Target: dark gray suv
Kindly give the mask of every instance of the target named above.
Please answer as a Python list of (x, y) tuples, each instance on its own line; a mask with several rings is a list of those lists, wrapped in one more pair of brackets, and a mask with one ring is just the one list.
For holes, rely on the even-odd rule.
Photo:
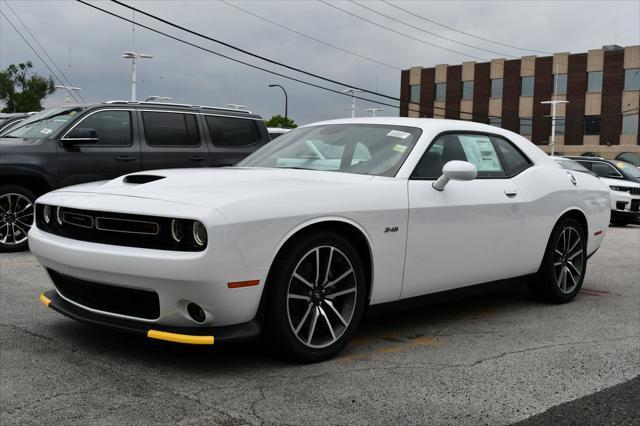
[(0, 252), (25, 250), (27, 246), (27, 234), (33, 221), (33, 202), (38, 196), (56, 188), (93, 181), (103, 180), (142, 170), (169, 168), (216, 167), (233, 165), (269, 141), (269, 134), (262, 118), (246, 111), (212, 107), (175, 104), (142, 102), (111, 101), (106, 103), (80, 106), (68, 106), (46, 110), (27, 119), (0, 137)]

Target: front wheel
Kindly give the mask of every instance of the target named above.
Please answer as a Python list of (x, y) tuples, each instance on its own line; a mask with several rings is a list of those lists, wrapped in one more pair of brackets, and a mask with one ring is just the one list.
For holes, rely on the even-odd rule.
[(20, 186), (6, 185), (8, 186), (0, 186), (0, 253), (4, 252), (21, 251), (28, 249), (27, 239), (27, 235), (33, 223), (34, 217), (34, 203), (36, 196), (32, 191)]
[(271, 272), (268, 291), (267, 326), (280, 352), (287, 357), (306, 362), (314, 362), (331, 358), (344, 347), (357, 328), (364, 311), (366, 297), (365, 274), (359, 255), (351, 243), (341, 235), (329, 232), (318, 232), (295, 242), (280, 254)]
[(572, 218), (563, 218), (555, 227), (549, 240), (540, 270), (534, 276), (529, 284), (529, 288), (534, 295), (546, 301), (558, 303), (568, 302), (575, 298), (581, 287), (586, 273), (587, 253), (587, 243), (584, 230), (579, 222)]

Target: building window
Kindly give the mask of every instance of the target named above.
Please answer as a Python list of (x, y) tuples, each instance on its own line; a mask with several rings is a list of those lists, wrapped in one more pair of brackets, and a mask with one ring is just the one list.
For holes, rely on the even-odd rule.
[(435, 86), (435, 100), (438, 101), (445, 101), (446, 99), (446, 83), (436, 83)]
[(503, 95), (503, 79), (492, 79), (491, 82), (491, 97), (494, 98), (501, 98)]
[(567, 74), (555, 74), (554, 77), (554, 87), (555, 93), (553, 94), (559, 95), (563, 95), (567, 93)]
[(593, 72), (588, 72), (588, 78), (587, 91), (590, 93), (597, 93), (601, 92), (602, 88), (602, 71), (595, 71)]
[(600, 135), (600, 116), (586, 116), (584, 123), (584, 135)]
[(489, 125), (491, 125), (497, 127), (501, 127), (501, 118), (499, 117), (490, 117), (489, 120)]
[(555, 119), (555, 134), (561, 136), (565, 134), (565, 119), (564, 117), (560, 117)]
[(519, 133), (524, 136), (531, 136), (532, 132), (532, 118), (520, 118), (519, 121)]
[(624, 77), (624, 90), (640, 90), (640, 68), (633, 69), (626, 69)]
[(626, 135), (633, 134), (638, 134), (638, 124), (639, 116), (636, 112), (636, 114), (626, 114), (622, 116), (622, 131), (621, 133)]
[(420, 98), (421, 86), (419, 85), (410, 85), (410, 102), (413, 103), (420, 103)]
[(533, 96), (534, 88), (534, 77), (532, 76), (527, 76), (525, 77), (521, 77), (521, 96)]
[(462, 84), (462, 99), (464, 100), (468, 100), (473, 99), (474, 87), (474, 81), (463, 81)]

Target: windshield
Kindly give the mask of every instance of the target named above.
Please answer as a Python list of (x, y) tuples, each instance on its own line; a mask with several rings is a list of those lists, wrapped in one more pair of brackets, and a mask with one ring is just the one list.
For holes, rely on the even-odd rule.
[(48, 138), (52, 136), (82, 109), (74, 106), (74, 108), (55, 108), (40, 112), (23, 121), (15, 128), (3, 135), (4, 137), (35, 139), (40, 138)]
[(640, 169), (633, 165), (629, 163), (622, 161), (616, 161), (615, 164), (616, 169), (627, 179), (635, 179), (640, 178)]
[(394, 176), (397, 172), (415, 144), (422, 132), (419, 128), (399, 126), (370, 124), (329, 124), (296, 129), (279, 137), (273, 142), (266, 145), (239, 163), (238, 167), (292, 168), (385, 176)]
[(555, 159), (555, 161), (559, 164), (565, 169), (589, 174), (596, 175), (596, 174), (592, 172), (585, 167), (579, 163), (575, 161), (567, 159)]

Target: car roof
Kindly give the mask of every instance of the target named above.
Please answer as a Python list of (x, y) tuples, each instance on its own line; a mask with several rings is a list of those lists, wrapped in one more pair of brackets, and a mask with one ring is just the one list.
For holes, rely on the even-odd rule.
[(86, 110), (106, 107), (113, 108), (118, 108), (123, 107), (156, 110), (162, 111), (171, 110), (201, 113), (220, 114), (262, 120), (262, 117), (247, 110), (240, 110), (231, 108), (200, 105), (185, 104), (161, 102), (153, 102), (117, 100), (112, 100), (101, 103), (78, 105), (78, 107), (84, 107)]

